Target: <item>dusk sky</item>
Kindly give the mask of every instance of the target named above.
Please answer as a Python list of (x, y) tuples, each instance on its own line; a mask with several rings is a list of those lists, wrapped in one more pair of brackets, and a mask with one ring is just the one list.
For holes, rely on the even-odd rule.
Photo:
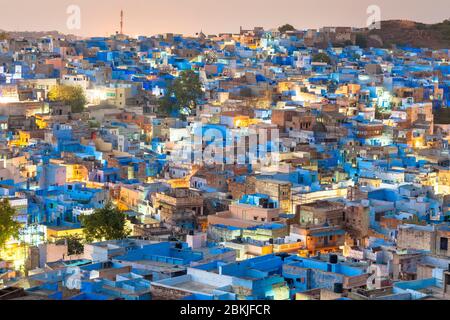
[[(53, 30), (85, 36), (107, 36), (119, 30), (119, 15), (122, 8), (125, 13), (125, 33), (131, 35), (149, 35), (168, 32), (194, 34), (201, 30), (208, 34), (223, 32), (237, 32), (241, 25), (245, 28), (252, 28), (257, 25), (266, 28), (277, 27), (288, 22), (298, 28), (316, 28), (324, 26), (365, 26), (368, 16), (366, 10), (369, 5), (378, 5), (381, 9), (381, 20), (394, 19), (406, 19), (429, 23), (441, 21), (450, 17), (449, 0), (339, 0), (323, 0), (319, 1), (305, 0), (167, 0), (160, 1), (150, 0), (42, 0), (38, 1), (24, 0), (0, 0), (1, 5), (0, 20), (0, 29), (11, 31), (46, 31)], [(68, 16), (66, 12), (69, 5), (78, 5), (81, 10), (81, 30), (68, 30), (66, 23)]]

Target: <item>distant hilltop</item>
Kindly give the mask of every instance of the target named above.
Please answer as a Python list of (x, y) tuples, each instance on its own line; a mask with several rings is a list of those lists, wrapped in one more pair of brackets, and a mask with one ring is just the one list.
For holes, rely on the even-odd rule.
[(440, 23), (432, 24), (427, 24), (404, 20), (390, 20), (381, 22), (381, 29), (375, 30), (369, 30), (365, 29), (362, 33), (368, 47), (379, 47), (390, 48), (395, 45), (398, 46), (425, 47), (433, 49), (441, 49), (450, 48), (450, 18)]
[(1, 38), (6, 36), (11, 39), (21, 38), (28, 39), (36, 39), (44, 37), (50, 36), (54, 38), (63, 38), (67, 40), (75, 40), (80, 39), (82, 38), (72, 34), (64, 34), (60, 32), (55, 30), (53, 31), (8, 31), (0, 30), (0, 40), (2, 39)]
[[(390, 48), (397, 46), (426, 47), (432, 49), (445, 49), (450, 48), (450, 19), (447, 19), (442, 22), (434, 24), (426, 24), (418, 22), (406, 20), (387, 20), (381, 22), (381, 29), (370, 30), (366, 28), (361, 29), (353, 28), (342, 28), (346, 30), (350, 29), (354, 40), (355, 34), (357, 39), (356, 44), (365, 47), (373, 47)], [(67, 40), (79, 40), (83, 38), (72, 34), (67, 35), (57, 31), (6, 31), (0, 30), (0, 40), (6, 36), (9, 38), (19, 38), (32, 39), (41, 38), (47, 36), (52, 36), (55, 38), (63, 38)], [(335, 40), (327, 39), (334, 45), (343, 45)]]

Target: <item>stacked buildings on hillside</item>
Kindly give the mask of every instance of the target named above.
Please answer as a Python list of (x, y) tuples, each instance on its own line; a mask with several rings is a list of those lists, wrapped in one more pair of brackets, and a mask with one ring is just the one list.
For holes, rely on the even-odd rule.
[[(257, 28), (234, 34), (185, 36), (173, 34), (134, 38), (123, 35), (75, 40), (53, 37), (0, 40), (0, 199), (8, 199), (21, 225), (20, 235), (0, 250), (0, 299), (101, 300), (125, 299), (248, 300), (264, 299), (287, 300), (405, 300), (450, 298), (450, 160), (449, 151), (450, 125), (438, 116), (450, 106), (450, 51), (399, 47), (395, 49), (365, 48), (355, 45), (354, 31), (343, 28), (286, 32)], [(84, 236), (82, 218), (111, 202), (126, 214), (131, 238), (85, 244), (83, 253), (69, 254), (67, 236)], [(170, 93), (170, 84), (187, 71), (194, 71), (201, 82), (203, 95), (189, 115), (176, 110), (167, 115), (158, 102)], [(57, 86), (79, 86), (87, 99), (85, 109), (75, 110), (67, 103), (52, 100), (49, 94)], [(331, 39), (342, 41), (342, 46), (330, 46)]]

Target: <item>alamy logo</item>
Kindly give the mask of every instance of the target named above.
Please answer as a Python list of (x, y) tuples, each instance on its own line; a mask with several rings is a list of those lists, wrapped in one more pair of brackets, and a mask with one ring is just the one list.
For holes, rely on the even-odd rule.
[(370, 5), (367, 9), (367, 14), (369, 15), (367, 19), (366, 25), (369, 30), (377, 30), (381, 29), (381, 8), (377, 5)]
[(67, 274), (68, 276), (65, 282), (65, 286), (70, 290), (80, 290), (81, 288), (81, 271), (79, 267), (69, 267), (67, 270)]
[(66, 25), (69, 30), (77, 30), (81, 29), (81, 8), (77, 5), (71, 5), (67, 7), (66, 13), (69, 15), (66, 22)]

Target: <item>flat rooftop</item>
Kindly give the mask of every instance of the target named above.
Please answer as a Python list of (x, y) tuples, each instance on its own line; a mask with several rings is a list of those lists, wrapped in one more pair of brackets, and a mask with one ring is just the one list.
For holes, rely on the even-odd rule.
[(181, 282), (176, 284), (175, 287), (186, 291), (194, 292), (198, 292), (208, 294), (212, 294), (213, 292), (214, 291), (218, 288), (207, 284), (204, 284), (197, 282), (189, 280), (190, 281)]
[(166, 272), (176, 272), (181, 271), (186, 269), (187, 268), (181, 265), (175, 265), (167, 263), (157, 261), (147, 260), (137, 260), (135, 261), (121, 261), (122, 263), (131, 262), (135, 264), (141, 265), (145, 267), (151, 267), (153, 271)]

